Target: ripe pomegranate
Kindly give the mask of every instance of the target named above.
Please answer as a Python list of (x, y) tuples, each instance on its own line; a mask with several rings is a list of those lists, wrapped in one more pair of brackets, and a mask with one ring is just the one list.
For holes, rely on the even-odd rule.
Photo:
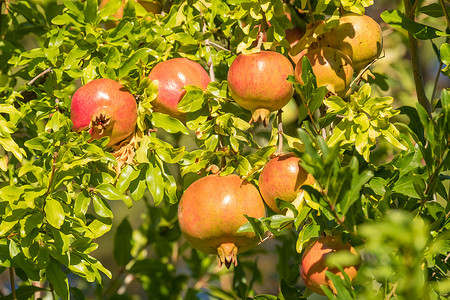
[(238, 105), (251, 111), (253, 115), (249, 123), (261, 121), (266, 125), (268, 124), (268, 116), (270, 112), (278, 110), (285, 106), (291, 98), (294, 92), (292, 83), (287, 81), (287, 77), (294, 74), (292, 65), (286, 57), (279, 53), (271, 51), (261, 51), (256, 53), (238, 55), (232, 63), (228, 72), (228, 84), (231, 95)]
[(207, 88), (210, 78), (208, 74), (199, 63), (190, 60), (186, 58), (174, 58), (157, 64), (151, 71), (148, 77), (152, 80), (158, 80), (158, 95), (156, 99), (152, 101), (153, 109), (155, 111), (165, 113), (182, 121), (185, 121), (185, 113), (180, 112), (177, 107), (186, 92), (183, 88), (187, 85), (194, 85), (203, 89)]
[(351, 82), (353, 71), (352, 63), (349, 57), (342, 52), (336, 49), (327, 47), (310, 50), (304, 50), (302, 55), (295, 69), (295, 77), (297, 81), (303, 84), (301, 77), (302, 71), (302, 62), (303, 56), (307, 57), (311, 63), (313, 71), (316, 77), (317, 85), (320, 86), (326, 86), (330, 92), (335, 93), (339, 96), (343, 96)]
[[(143, 7), (145, 8), (147, 12), (151, 12), (155, 14), (157, 14), (161, 13), (162, 7), (160, 2), (159, 1), (145, 0), (134, 0), (134, 2), (138, 3)], [(124, 7), (126, 3), (129, 0), (122, 0), (122, 4), (119, 9), (115, 12), (114, 16), (116, 19), (120, 19), (123, 17), (123, 13)], [(109, 29), (115, 27), (118, 23), (118, 21), (114, 22), (107, 22), (105, 25), (106, 29)], [(100, 3), (99, 8), (102, 9), (107, 3), (111, 1), (112, 0), (102, 0)]]
[[(157, 14), (161, 13), (161, 8), (162, 10), (161, 4), (159, 1), (143, 0), (134, 0), (134, 2), (139, 3), (143, 7), (149, 12), (153, 12), (151, 13)], [(128, 0), (122, 0), (122, 4), (121, 6), (114, 15), (115, 18), (120, 19), (123, 17), (123, 10), (125, 5)], [(99, 8), (102, 9), (105, 5), (111, 1), (112, 0), (102, 0), (100, 3)]]
[(300, 160), (294, 153), (289, 153), (283, 155), (274, 157), (266, 164), (261, 172), (259, 179), (259, 190), (265, 202), (274, 212), (281, 213), (276, 204), (275, 199), (278, 198), (292, 203), (296, 198), (301, 186), (305, 184), (312, 184), (314, 180), (311, 174), (307, 173), (299, 164)]
[[(294, 27), (290, 29), (287, 29), (286, 32), (286, 39), (289, 43), (292, 49), (296, 43), (298, 43), (300, 39), (304, 36), (305, 32), (298, 28)], [(300, 54), (294, 55), (289, 54), (290, 57), (295, 64), (297, 64), (298, 61), (300, 57)]]
[(218, 254), (220, 260), (219, 267), (223, 264), (228, 268), (233, 264), (237, 266), (237, 253), (246, 251), (256, 246), (259, 240), (254, 233), (237, 233), (238, 228), (249, 221), (244, 216), (244, 214), (256, 218), (265, 217), (265, 208), (258, 190), (252, 184), (241, 180), (240, 176), (234, 175), (220, 176), (216, 174), (204, 177), (191, 184), (184, 193), (180, 201), (178, 209), (178, 217), (179, 225), (184, 237), (194, 248), (207, 253)]
[[(341, 251), (346, 251), (356, 255), (355, 249), (348, 243), (343, 243), (340, 236), (327, 236), (325, 237), (321, 237), (315, 242), (311, 244), (305, 249), (300, 267), (300, 274), (306, 286), (312, 291), (322, 295), (325, 295), (320, 286), (323, 285), (330, 288), (336, 293), (335, 289), (332, 283), (326, 276), (324, 271), (329, 271), (344, 278), (343, 274), (336, 268), (329, 268), (326, 264), (326, 257), (332, 253), (335, 253)], [(359, 265), (351, 265), (343, 268), (345, 272), (352, 281), (356, 276)]]
[(71, 105), (71, 117), (74, 131), (78, 132), (82, 130), (88, 129), (93, 139), (98, 139), (107, 136), (111, 137), (108, 146), (115, 145), (132, 134), (135, 128), (137, 117), (137, 106), (134, 97), (119, 83), (110, 79), (103, 78), (94, 80), (77, 89), (72, 98)]
[(354, 70), (358, 72), (368, 65), (372, 61), (380, 55), (382, 48), (382, 37), (380, 25), (370, 17), (366, 15), (349, 14), (342, 16), (339, 20), (339, 25), (328, 32), (323, 34), (320, 44), (325, 47), (325, 46), (338, 49), (348, 55), (352, 61)]

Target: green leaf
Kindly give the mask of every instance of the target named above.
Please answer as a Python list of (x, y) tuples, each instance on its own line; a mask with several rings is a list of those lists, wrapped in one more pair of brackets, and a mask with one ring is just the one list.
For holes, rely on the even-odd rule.
[[(246, 217), (249, 222), (251, 226), (251, 227), (260, 240), (262, 241), (266, 231), (266, 229), (262, 221), (252, 217), (251, 217), (245, 214), (244, 216)], [(246, 232), (243, 230), (248, 230), (248, 227), (245, 226), (245, 224), (239, 228), (237, 232), (239, 233), (242, 232)]]
[(45, 204), (44, 211), (46, 215), (47, 219), (48, 222), (54, 227), (58, 229), (61, 227), (64, 222), (65, 216), (64, 210), (60, 202), (56, 200), (51, 198), (47, 198)]
[(12, 293), (9, 295), (5, 296), (0, 299), (4, 300), (27, 300), (31, 298), (34, 294), (41, 291), (45, 291), (45, 289), (40, 287), (24, 285), (17, 288), (16, 287), (15, 293), (16, 299), (14, 299)]
[[(348, 289), (347, 289), (345, 281), (340, 276), (333, 273), (327, 270), (326, 272), (325, 270), (325, 274), (331, 281), (336, 290), (337, 299), (340, 300), (349, 300), (354, 299)], [(328, 294), (331, 294), (331, 296), (333, 295), (330, 291), (329, 293), (325, 292)], [(326, 288), (322, 287), (323, 290), (325, 291)]]
[(50, 258), (50, 263), (46, 269), (46, 276), (48, 281), (52, 284), (56, 294), (64, 300), (69, 300), (69, 287), (68, 280), (66, 274), (62, 271), (60, 262), (56, 261), (54, 258)]
[[(444, 11), (442, 7), (439, 3), (431, 3), (431, 4), (420, 7), (417, 11), (417, 13), (422, 13), (430, 16), (435, 18), (439, 18), (444, 16)], [(445, 5), (447, 11), (447, 15), (448, 13), (450, 16), (450, 10), (449, 6)]]
[(152, 115), (151, 121), (154, 126), (157, 127), (164, 129), (166, 132), (171, 133), (175, 133), (180, 132), (188, 136), (189, 132), (187, 129), (180, 120), (174, 118), (166, 114), (161, 113), (157, 112), (153, 112)]
[(98, 5), (98, 1), (96, 0), (88, 0), (85, 2), (85, 6), (84, 13), (86, 22), (93, 24), (96, 20), (97, 16)]
[(131, 247), (132, 235), (132, 228), (127, 218), (124, 218), (118, 227), (114, 237), (114, 244), (113, 255), (116, 262), (119, 266), (125, 266), (129, 262), (131, 254), (131, 250), (132, 246)]
[(23, 250), (14, 240), (10, 239), (8, 240), (9, 246), (9, 255), (14, 263), (25, 272), (26, 276), (30, 279), (35, 281), (39, 281), (40, 279), (39, 272), (34, 268), (34, 264), (30, 262), (26, 259), (24, 255)]
[(149, 55), (152, 55), (155, 51), (151, 49), (147, 48), (141, 48), (132, 54), (126, 61), (122, 63), (121, 67), (119, 69), (119, 78), (123, 78), (129, 74), (131, 70), (137, 68), (138, 62), (141, 61), (145, 64), (148, 60)]
[(381, 17), (386, 23), (395, 28), (399, 28), (407, 30), (410, 33), (417, 39), (424, 40), (436, 38), (445, 34), (443, 32), (433, 27), (415, 22), (407, 17), (405, 14), (398, 10), (389, 10), (381, 13)]
[(146, 180), (147, 186), (152, 195), (155, 206), (159, 205), (162, 201), (164, 197), (164, 181), (161, 168), (153, 155), (150, 159), (150, 163), (148, 164), (148, 168), (146, 176)]
[(132, 205), (132, 201), (130, 197), (119, 192), (115, 187), (110, 184), (106, 183), (103, 183), (95, 188), (94, 191), (99, 193), (108, 200), (121, 200), (128, 206), (126, 207), (131, 207)]
[(201, 109), (203, 107), (204, 103), (203, 92), (199, 87), (193, 86), (186, 86), (183, 88), (185, 88), (187, 92), (186, 93), (183, 97), (178, 105), (178, 110), (181, 112), (194, 112)]

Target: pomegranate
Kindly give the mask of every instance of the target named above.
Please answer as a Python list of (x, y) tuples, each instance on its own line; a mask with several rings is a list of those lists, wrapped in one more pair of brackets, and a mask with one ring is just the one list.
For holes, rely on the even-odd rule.
[(238, 105), (251, 111), (253, 115), (249, 123), (261, 121), (266, 125), (268, 124), (268, 116), (270, 112), (278, 110), (285, 106), (291, 98), (294, 92), (292, 83), (287, 81), (287, 77), (294, 74), (292, 65), (286, 57), (279, 53), (271, 51), (261, 51), (256, 53), (238, 55), (232, 63), (228, 72), (228, 84), (231, 95)]
[(195, 85), (205, 90), (210, 82), (210, 78), (208, 74), (199, 63), (190, 60), (186, 58), (174, 58), (157, 64), (151, 71), (148, 77), (152, 80), (158, 80), (158, 95), (156, 99), (152, 101), (153, 109), (155, 111), (165, 113), (182, 121), (185, 121), (185, 113), (180, 112), (177, 107), (186, 92), (183, 87), (187, 85)]
[(206, 253), (219, 254), (219, 266), (224, 264), (228, 269), (232, 264), (237, 265), (237, 253), (246, 251), (256, 246), (259, 241), (258, 237), (253, 233), (237, 233), (238, 228), (249, 221), (244, 216), (244, 214), (256, 218), (265, 217), (265, 208), (258, 190), (251, 183), (241, 180), (240, 176), (234, 175), (220, 176), (216, 174), (204, 177), (191, 184), (184, 193), (180, 201), (178, 209), (178, 220), (181, 231), (186, 240), (195, 248)]
[(304, 50), (302, 55), (295, 69), (295, 77), (297, 81), (303, 84), (301, 77), (302, 71), (302, 62), (303, 56), (306, 56), (309, 60), (312, 66), (313, 71), (316, 77), (317, 85), (320, 86), (326, 86), (329, 91), (338, 95), (339, 96), (343, 96), (347, 90), (349, 85), (350, 85), (353, 74), (352, 62), (348, 56), (342, 52), (336, 49), (327, 47), (310, 50)]
[[(134, 2), (139, 3), (143, 7), (149, 12), (153, 12), (151, 13), (157, 14), (161, 13), (161, 8), (162, 10), (161, 3), (158, 1), (146, 0), (134, 0)], [(123, 12), (125, 4), (128, 0), (122, 0), (122, 4), (120, 8), (119, 8), (113, 16), (117, 19), (121, 19), (123, 16)], [(112, 0), (102, 0), (100, 3), (99, 8), (102, 9), (105, 5), (111, 1)], [(114, 25), (118, 24), (117, 23), (116, 21)]]
[(134, 97), (119, 83), (110, 79), (103, 78), (94, 80), (77, 89), (72, 98), (71, 105), (71, 117), (74, 131), (78, 132), (82, 130), (88, 129), (93, 139), (98, 139), (107, 136), (111, 137), (108, 146), (115, 145), (132, 134), (135, 128), (137, 117), (137, 106)]
[(293, 202), (296, 198), (301, 186), (305, 184), (312, 184), (314, 180), (311, 174), (307, 173), (299, 164), (300, 160), (294, 153), (289, 153), (283, 155), (274, 157), (266, 164), (261, 172), (259, 179), (259, 187), (261, 195), (265, 202), (274, 212), (281, 213), (276, 204), (275, 199), (278, 198), (288, 202)]
[(372, 61), (380, 55), (382, 48), (382, 37), (380, 25), (370, 17), (366, 15), (349, 14), (342, 16), (339, 20), (339, 25), (328, 32), (323, 34), (320, 45), (338, 49), (348, 55), (352, 61), (354, 70), (358, 72), (363, 69)]
[[(291, 47), (291, 48), (302, 38), (305, 33), (304, 31), (298, 28), (294, 27), (290, 29), (287, 29), (286, 32), (286, 39), (289, 43)], [(298, 61), (300, 57), (300, 54), (294, 55), (289, 54), (290, 57), (295, 64), (297, 64)]]
[[(325, 271), (329, 271), (344, 278), (343, 274), (336, 268), (329, 268), (326, 264), (326, 257), (332, 253), (335, 253), (341, 251), (346, 251), (356, 255), (355, 249), (348, 243), (343, 243), (340, 236), (327, 236), (325, 237), (321, 237), (315, 242), (311, 244), (306, 248), (302, 257), (302, 262), (300, 266), (300, 274), (306, 286), (312, 291), (322, 295), (325, 295), (320, 286), (323, 285), (330, 288), (336, 293), (335, 289), (332, 283), (326, 276)], [(352, 265), (343, 267), (345, 272), (352, 281), (356, 276), (359, 265)]]

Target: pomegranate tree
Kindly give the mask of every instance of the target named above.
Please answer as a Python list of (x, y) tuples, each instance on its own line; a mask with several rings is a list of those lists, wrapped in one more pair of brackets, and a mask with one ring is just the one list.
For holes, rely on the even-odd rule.
[(218, 254), (220, 267), (223, 263), (228, 269), (232, 264), (237, 265), (237, 252), (244, 252), (256, 246), (259, 241), (258, 237), (253, 233), (237, 233), (238, 228), (248, 222), (244, 215), (256, 218), (265, 217), (265, 209), (263, 201), (257, 189), (251, 183), (244, 181), (237, 175), (220, 176), (216, 174), (204, 177), (191, 184), (185, 191), (180, 201), (178, 209), (178, 217), (179, 225), (184, 237), (194, 248), (207, 253)]
[(348, 55), (352, 61), (354, 70), (358, 72), (368, 65), (372, 61), (380, 55), (382, 48), (382, 37), (380, 25), (370, 17), (366, 15), (349, 14), (342, 16), (339, 20), (339, 25), (321, 36), (321, 45), (338, 49)]
[(259, 179), (259, 189), (265, 203), (274, 211), (278, 213), (281, 213), (275, 201), (276, 198), (289, 202), (293, 202), (300, 191), (300, 187), (305, 184), (312, 184), (314, 180), (311, 175), (304, 170), (299, 164), (300, 160), (294, 153), (290, 153), (274, 157), (266, 164), (261, 172)]
[[(326, 257), (331, 254), (341, 251), (346, 251), (356, 256), (356, 250), (348, 243), (343, 243), (340, 236), (328, 236), (324, 237), (319, 237), (318, 240), (311, 244), (305, 249), (300, 267), (300, 274), (305, 284), (309, 289), (318, 294), (325, 295), (320, 285), (331, 288), (335, 293), (335, 289), (331, 281), (326, 276), (325, 272), (329, 271), (344, 278), (344, 275), (340, 272), (338, 268), (332, 268), (327, 266), (326, 261)], [(350, 280), (352, 280), (357, 276), (358, 265), (350, 265), (343, 268), (345, 273), (349, 276)]]
[(210, 78), (208, 74), (199, 63), (192, 61), (186, 58), (174, 58), (157, 64), (151, 71), (148, 77), (152, 80), (158, 80), (158, 95), (156, 99), (152, 101), (153, 109), (155, 111), (165, 113), (182, 121), (185, 121), (185, 113), (180, 112), (178, 109), (178, 105), (186, 92), (183, 88), (187, 85), (195, 85), (205, 90), (210, 82)]
[(73, 130), (77, 132), (88, 129), (93, 139), (98, 139), (108, 135), (110, 139), (108, 146), (116, 144), (123, 140), (132, 134), (136, 126), (137, 114), (137, 107), (136, 102), (132, 94), (127, 91), (120, 83), (110, 79), (103, 78), (94, 80), (77, 89), (72, 98), (71, 105), (71, 119), (73, 123)]
[(231, 65), (227, 77), (229, 89), (231, 95), (238, 105), (252, 112), (252, 117), (249, 123), (261, 121), (266, 125), (268, 124), (268, 116), (270, 112), (278, 110), (285, 106), (291, 98), (294, 92), (292, 83), (287, 81), (287, 77), (294, 74), (293, 68), (290, 62), (286, 57), (279, 53), (271, 51), (261, 51), (256, 53), (244, 54), (238, 55)]
[(324, 47), (311, 50), (310, 51), (304, 50), (303, 54), (295, 68), (295, 77), (297, 81), (303, 84), (303, 80), (301, 79), (302, 69), (302, 62), (303, 56), (306, 56), (309, 60), (312, 66), (313, 71), (316, 77), (317, 86), (326, 86), (329, 91), (338, 95), (339, 96), (343, 96), (350, 85), (353, 74), (353, 68), (351, 59), (341, 51), (330, 47)]

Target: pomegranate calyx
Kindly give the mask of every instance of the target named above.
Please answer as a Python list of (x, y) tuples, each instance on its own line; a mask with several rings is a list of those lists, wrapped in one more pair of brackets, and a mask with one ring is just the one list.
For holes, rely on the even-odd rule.
[(237, 257), (238, 249), (234, 243), (223, 243), (225, 244), (221, 244), (218, 248), (217, 251), (219, 258), (219, 267), (223, 266), (224, 264), (228, 270), (233, 263), (235, 267), (238, 263), (237, 261)]
[(101, 112), (93, 117), (91, 121), (89, 126), (90, 130), (94, 129), (94, 128), (98, 130), (100, 135), (103, 135), (104, 132), (110, 124), (111, 122), (111, 117), (106, 113)]
[(252, 117), (249, 123), (251, 124), (255, 122), (256, 123), (258, 123), (260, 121), (265, 125), (263, 126), (267, 126), (269, 121), (269, 116), (270, 112), (268, 109), (262, 108), (258, 108), (260, 109), (257, 109), (253, 112)]

